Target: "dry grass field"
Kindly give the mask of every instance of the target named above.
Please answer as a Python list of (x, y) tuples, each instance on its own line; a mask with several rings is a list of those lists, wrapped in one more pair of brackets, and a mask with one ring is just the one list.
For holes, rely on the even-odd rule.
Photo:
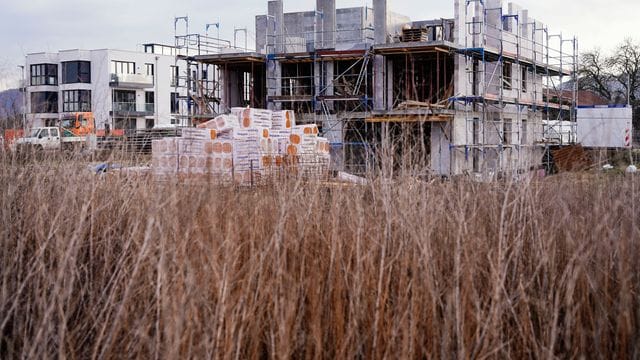
[(481, 184), (460, 180), (430, 184), (401, 178), (391, 181), (373, 181), (370, 186), (333, 187), (291, 181), (253, 189), (189, 185), (115, 176), (98, 177), (87, 171), (84, 163), (50, 161), (18, 166), (5, 157), (0, 163), (0, 359), (27, 358), (110, 359), (129, 358), (320, 359), (531, 358), (640, 358), (640, 177), (592, 175), (563, 175), (528, 184)]

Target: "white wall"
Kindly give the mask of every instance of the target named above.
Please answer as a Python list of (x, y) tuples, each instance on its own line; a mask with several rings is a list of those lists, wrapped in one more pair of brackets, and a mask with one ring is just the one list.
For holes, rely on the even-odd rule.
[[(58, 113), (52, 114), (36, 114), (28, 113), (29, 127), (44, 126), (44, 119), (59, 119), (62, 115), (63, 91), (72, 90), (91, 90), (92, 111), (95, 117), (97, 129), (104, 129), (106, 123), (113, 127), (113, 118), (110, 114), (113, 104), (112, 91), (116, 89), (136, 91), (136, 103), (141, 110), (145, 108), (145, 91), (154, 91), (155, 107), (154, 116), (136, 118), (137, 128), (144, 128), (146, 124), (146, 119), (153, 119), (156, 127), (167, 127), (171, 125), (172, 116), (171, 112), (170, 93), (175, 91), (175, 87), (171, 86), (172, 75), (171, 66), (175, 64), (175, 58), (172, 56), (130, 51), (102, 49), (88, 51), (84, 50), (67, 50), (56, 53), (39, 53), (27, 55), (26, 62), (25, 79), (27, 83), (27, 109), (31, 110), (31, 93), (36, 92), (49, 91), (58, 92)], [(154, 64), (154, 85), (147, 88), (128, 87), (125, 85), (115, 88), (111, 86), (111, 64), (113, 60), (117, 61), (136, 62), (136, 74), (146, 75), (146, 63)], [(68, 61), (91, 61), (91, 83), (61, 84), (62, 72), (61, 63)], [(58, 86), (30, 86), (30, 64), (58, 64)], [(178, 63), (181, 73), (186, 70), (185, 62)], [(185, 94), (185, 89), (179, 89), (178, 93)]]

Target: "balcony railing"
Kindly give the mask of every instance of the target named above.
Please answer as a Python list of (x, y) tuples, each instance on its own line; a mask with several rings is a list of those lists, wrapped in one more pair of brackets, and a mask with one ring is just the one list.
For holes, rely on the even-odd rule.
[(131, 102), (113, 102), (112, 112), (114, 116), (126, 116), (135, 117), (150, 116), (154, 114), (155, 104), (151, 103), (141, 104), (139, 105), (135, 103)]
[(146, 88), (153, 87), (154, 83), (154, 76), (150, 75), (134, 74), (111, 74), (111, 79), (110, 84), (115, 87), (138, 88)]

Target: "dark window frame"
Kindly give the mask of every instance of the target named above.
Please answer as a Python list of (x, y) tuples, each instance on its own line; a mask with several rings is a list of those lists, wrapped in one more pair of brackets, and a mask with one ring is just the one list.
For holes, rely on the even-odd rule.
[(61, 84), (87, 83), (91, 83), (91, 61), (68, 61), (66, 62), (62, 62), (62, 75)]
[(512, 85), (513, 77), (513, 64), (509, 62), (503, 62), (503, 70), (502, 68), (503, 76), (503, 89), (506, 90), (512, 90), (513, 84)]
[(31, 92), (31, 113), (41, 114), (52, 113), (58, 113), (58, 92), (54, 91), (46, 91), (42, 92)]
[(179, 93), (173, 92), (171, 92), (170, 97), (170, 102), (171, 100), (170, 106), (171, 114), (178, 114), (179, 112)]
[(40, 86), (44, 85), (51, 86), (58, 86), (58, 65), (49, 63), (43, 63), (39, 64), (34, 64), (30, 65), (30, 86)]
[(67, 90), (62, 92), (62, 108), (63, 112), (91, 112), (92, 107), (91, 98), (91, 90)]

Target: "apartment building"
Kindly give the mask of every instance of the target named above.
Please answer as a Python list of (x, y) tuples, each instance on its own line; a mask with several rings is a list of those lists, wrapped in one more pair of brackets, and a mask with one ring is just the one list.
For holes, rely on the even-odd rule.
[(176, 63), (176, 58), (172, 47), (155, 44), (145, 44), (144, 52), (107, 49), (89, 50), (66, 50), (55, 53), (34, 53), (26, 56), (25, 84), (29, 127), (54, 125), (68, 114), (76, 112), (93, 112), (97, 129), (144, 129), (169, 127), (179, 125), (178, 115), (181, 106), (180, 97), (184, 95), (184, 89), (176, 86), (180, 71), (180, 63)]

